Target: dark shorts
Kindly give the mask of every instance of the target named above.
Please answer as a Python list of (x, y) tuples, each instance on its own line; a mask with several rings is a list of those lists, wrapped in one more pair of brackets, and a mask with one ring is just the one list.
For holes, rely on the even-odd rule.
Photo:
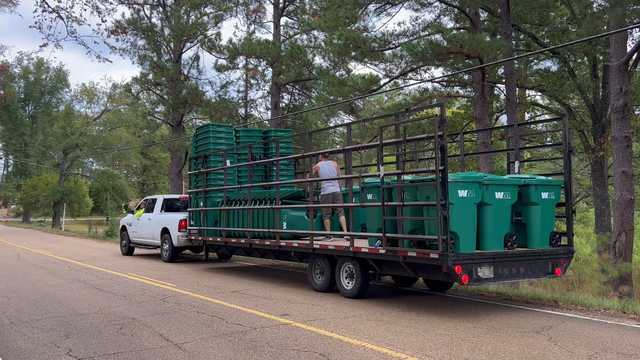
[[(320, 196), (320, 204), (343, 204), (342, 196), (342, 192), (332, 192), (334, 193), (322, 194)], [(324, 220), (330, 219), (332, 215), (332, 211), (333, 209), (338, 216), (344, 216), (344, 212), (343, 208), (339, 207), (332, 208), (322, 208), (322, 214)]]

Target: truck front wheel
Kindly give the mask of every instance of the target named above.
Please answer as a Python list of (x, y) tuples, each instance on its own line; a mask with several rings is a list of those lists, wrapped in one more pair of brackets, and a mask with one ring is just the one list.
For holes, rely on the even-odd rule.
[(328, 257), (324, 256), (314, 256), (308, 261), (307, 270), (307, 278), (313, 289), (320, 292), (330, 292), (334, 290), (336, 285), (335, 280), (334, 265)]
[(120, 233), (120, 246), (121, 254), (124, 256), (131, 256), (134, 254), (135, 248), (131, 244), (129, 236), (127, 230), (122, 230)]
[(337, 263), (335, 276), (336, 280), (336, 284), (339, 291), (344, 297), (351, 298), (360, 298), (365, 296), (368, 289), (370, 280), (368, 271), (364, 265), (354, 258), (341, 258)]

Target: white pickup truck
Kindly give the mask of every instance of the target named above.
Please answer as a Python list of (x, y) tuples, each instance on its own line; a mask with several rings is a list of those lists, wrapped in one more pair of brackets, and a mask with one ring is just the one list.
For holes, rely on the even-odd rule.
[(120, 220), (120, 249), (123, 256), (132, 256), (136, 248), (155, 249), (160, 247), (161, 259), (166, 262), (174, 262), (182, 251), (187, 250), (196, 253), (202, 252), (203, 247), (201, 242), (192, 241), (187, 238), (188, 215), (187, 210), (190, 198), (186, 195), (155, 195), (146, 197), (126, 216)]

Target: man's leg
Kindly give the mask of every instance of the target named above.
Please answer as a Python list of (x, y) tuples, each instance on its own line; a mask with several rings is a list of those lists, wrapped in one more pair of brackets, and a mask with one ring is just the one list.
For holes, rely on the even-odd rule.
[[(331, 231), (331, 221), (332, 209), (330, 208), (322, 208), (322, 213), (324, 228), (327, 232)], [(327, 196), (330, 194), (321, 194), (320, 196), (320, 200), (321, 204), (331, 204), (332, 200), (330, 196)]]
[(323, 220), (325, 232), (326, 231), (328, 232), (331, 231), (331, 222), (330, 218)]
[[(344, 212), (344, 209), (340, 207), (341, 208), (335, 208), (336, 214), (338, 215), (340, 224), (341, 227), (343, 232), (348, 232), (347, 227), (346, 220)], [(333, 199), (332, 200), (334, 204), (343, 204), (342, 195), (340, 192), (337, 192), (332, 194), (333, 195)]]
[(348, 231), (347, 228), (346, 219), (344, 215), (342, 215), (339, 217), (339, 221), (343, 232), (347, 232)]

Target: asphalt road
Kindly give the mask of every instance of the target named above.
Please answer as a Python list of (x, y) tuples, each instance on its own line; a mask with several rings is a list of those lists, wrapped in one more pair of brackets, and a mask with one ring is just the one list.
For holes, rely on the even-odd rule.
[(640, 359), (640, 329), (626, 326), (482, 303), (378, 285), (373, 287), (367, 300), (349, 300), (338, 295), (313, 292), (306, 284), (305, 275), (298, 266), (241, 257), (225, 264), (214, 259), (204, 264), (194, 255), (174, 264), (161, 263), (157, 251), (137, 251), (134, 257), (121, 257), (117, 243), (58, 236), (30, 230), (0, 226), (0, 356), (2, 360), (35, 359), (425, 359)]

